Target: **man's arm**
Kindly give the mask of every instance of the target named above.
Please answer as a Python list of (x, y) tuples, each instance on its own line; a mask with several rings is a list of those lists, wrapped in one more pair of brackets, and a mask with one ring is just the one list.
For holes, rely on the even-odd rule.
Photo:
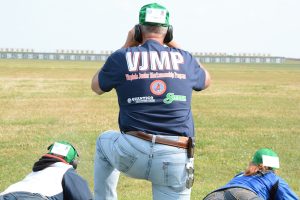
[(280, 176), (279, 178), (279, 182), (278, 186), (277, 191), (275, 194), (275, 200), (283, 200), (281, 199), (288, 200), (299, 200), (299, 198), (296, 194), (289, 186)]
[(93, 200), (93, 196), (89, 188), (87, 181), (77, 174), (74, 169), (70, 169), (64, 174), (62, 182), (63, 193), (64, 199), (77, 200)]
[[(199, 66), (204, 70), (205, 74), (205, 84), (203, 89), (204, 89), (208, 88), (211, 82), (211, 77), (209, 72), (205, 69), (203, 65), (199, 63)], [(167, 46), (171, 48), (180, 48), (180, 45), (176, 42), (173, 40), (168, 43), (166, 43)]]
[(205, 78), (206, 76), (205, 80), (205, 84), (204, 89), (208, 88), (209, 87), (211, 82), (211, 78), (210, 73), (206, 70), (202, 64), (199, 64), (202, 69), (203, 69), (205, 73)]
[[(211, 82), (211, 77), (208, 71), (205, 69), (203, 65), (199, 63), (199, 66), (204, 70), (206, 78), (205, 80), (205, 84), (204, 88), (205, 90), (208, 86), (209, 88), (209, 86)], [(166, 43), (167, 46), (171, 48), (180, 48), (180, 45), (176, 42), (173, 40), (168, 43)]]
[(93, 77), (91, 84), (91, 89), (96, 93), (99, 95), (104, 94), (102, 93), (106, 93), (100, 89), (99, 82), (98, 78), (100, 70), (99, 69)]
[(135, 46), (139, 46), (141, 44), (134, 39), (135, 32), (135, 28), (132, 28), (128, 33), (125, 43), (122, 47), (122, 48), (126, 48)]
[[(106, 92), (104, 91), (102, 91), (99, 85), (99, 74), (100, 70), (98, 70), (94, 76), (93, 76), (91, 84), (91, 89), (96, 93), (99, 95), (100, 95)], [(139, 44), (136, 40), (135, 42), (134, 35), (135, 31), (133, 27), (128, 33), (125, 44), (121, 47), (124, 48), (136, 46), (140, 45)]]
[(167, 46), (171, 48), (180, 48), (180, 45), (176, 42), (173, 40), (168, 43), (166, 43)]

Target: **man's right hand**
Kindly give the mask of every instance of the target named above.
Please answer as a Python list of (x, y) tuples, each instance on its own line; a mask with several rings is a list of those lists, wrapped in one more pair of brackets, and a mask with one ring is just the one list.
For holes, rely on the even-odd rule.
[(179, 43), (177, 43), (173, 40), (168, 43), (166, 43), (167, 46), (171, 48), (180, 48), (178, 44)]
[(135, 31), (134, 26), (128, 33), (127, 38), (125, 43), (122, 47), (122, 48), (126, 48), (140, 45), (141, 44), (134, 39)]

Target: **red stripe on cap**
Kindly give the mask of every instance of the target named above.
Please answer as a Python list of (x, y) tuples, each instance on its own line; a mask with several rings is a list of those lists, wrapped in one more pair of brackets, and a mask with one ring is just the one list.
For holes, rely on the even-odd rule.
[(62, 158), (61, 157), (50, 154), (45, 154), (44, 156), (46, 157), (53, 158), (57, 159), (63, 162), (63, 163), (70, 164), (67, 162)]

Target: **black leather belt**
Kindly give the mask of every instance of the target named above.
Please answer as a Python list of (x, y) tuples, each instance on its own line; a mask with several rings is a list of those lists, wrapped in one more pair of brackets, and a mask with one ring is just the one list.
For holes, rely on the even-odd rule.
[[(155, 143), (172, 146), (175, 147), (187, 149), (188, 147), (188, 137), (179, 136), (177, 141), (164, 138), (157, 136), (154, 141)], [(130, 131), (124, 133), (144, 140), (152, 142), (153, 138), (153, 136), (152, 134), (148, 134), (141, 131)]]

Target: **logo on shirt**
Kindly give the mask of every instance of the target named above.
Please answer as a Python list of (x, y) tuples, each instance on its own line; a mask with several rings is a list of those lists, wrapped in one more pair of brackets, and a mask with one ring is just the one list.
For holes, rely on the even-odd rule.
[(144, 96), (142, 97), (136, 97), (128, 98), (127, 101), (129, 104), (133, 103), (137, 104), (138, 103), (151, 103), (155, 102), (155, 98), (154, 100), (153, 96)]
[(139, 52), (141, 51), (137, 51), (135, 52), (126, 52), (126, 60), (129, 72), (150, 72), (148, 71), (156, 72), (168, 70), (169, 71), (179, 71), (183, 63), (184, 65), (184, 59), (183, 55), (179, 52), (157, 51), (145, 51)]
[(166, 90), (167, 89), (166, 84), (164, 81), (160, 80), (157, 80), (153, 81), (150, 85), (150, 91), (155, 95), (159, 95), (157, 96), (164, 94)]
[(186, 96), (180, 95), (174, 95), (174, 93), (167, 93), (166, 98), (162, 101), (166, 104), (170, 104), (174, 101), (181, 101), (186, 102)]

